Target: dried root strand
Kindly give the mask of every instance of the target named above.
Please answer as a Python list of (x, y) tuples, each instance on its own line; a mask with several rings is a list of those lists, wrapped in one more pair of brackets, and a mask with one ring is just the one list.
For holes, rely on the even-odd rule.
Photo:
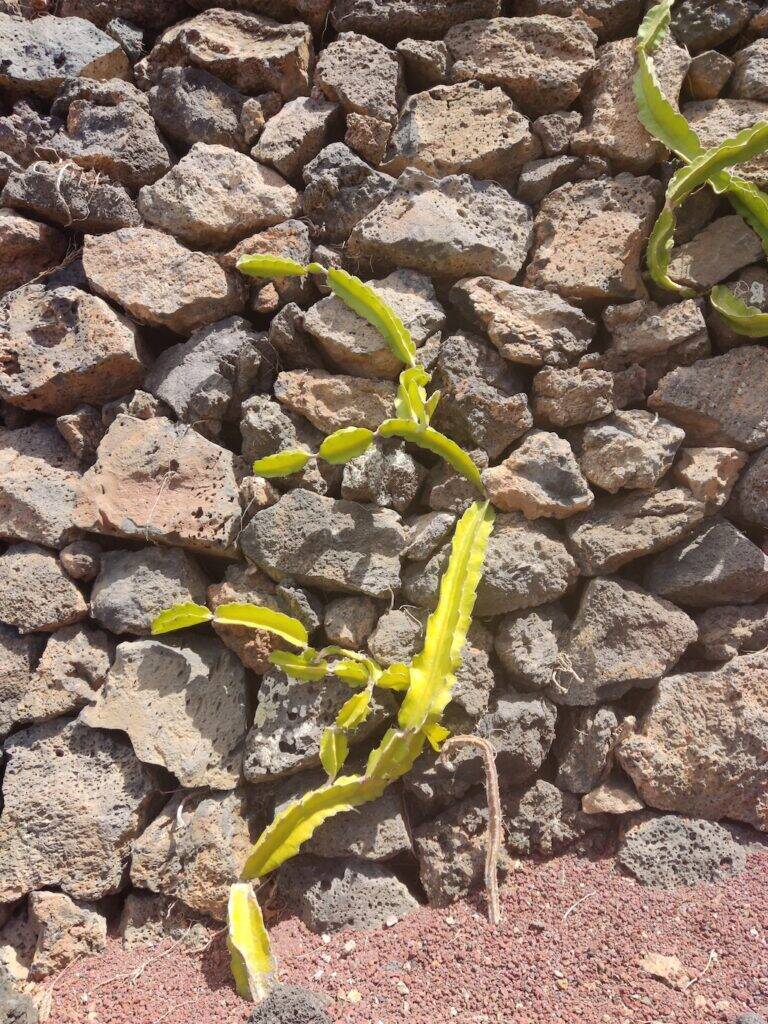
[(488, 916), (491, 924), (496, 925), (500, 923), (501, 915), (498, 882), (498, 861), (502, 846), (502, 820), (497, 769), (495, 762), (496, 750), (488, 739), (473, 735), (457, 735), (446, 740), (442, 748), (441, 755), (442, 761), (448, 759), (452, 751), (463, 746), (472, 746), (479, 751), (483, 763), (489, 816), (484, 878), (488, 897)]

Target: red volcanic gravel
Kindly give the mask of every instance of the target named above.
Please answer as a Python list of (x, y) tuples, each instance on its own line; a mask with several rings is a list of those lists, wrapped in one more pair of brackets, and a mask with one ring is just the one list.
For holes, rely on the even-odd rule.
[[(765, 1012), (768, 1005), (768, 850), (751, 852), (746, 872), (726, 883), (665, 891), (645, 888), (620, 873), (610, 855), (592, 859), (572, 853), (546, 863), (523, 863), (502, 891), (503, 920), (498, 930), (487, 924), (482, 894), (444, 910), (424, 909), (390, 928), (372, 934), (347, 932), (324, 938), (310, 933), (294, 919), (281, 921), (271, 931), (283, 981), (304, 985), (330, 995), (329, 1012), (334, 1022), (349, 1024), (546, 1024), (701, 1024), (730, 1021), (748, 1009)], [(218, 935), (204, 954), (187, 954), (170, 942), (125, 953), (113, 938), (104, 954), (73, 964), (53, 982), (51, 1024), (241, 1024), (250, 1011), (232, 992), (223, 937)], [(638, 962), (647, 952), (678, 957), (692, 983), (682, 992), (644, 973)], [(144, 964), (135, 981), (130, 974)]]

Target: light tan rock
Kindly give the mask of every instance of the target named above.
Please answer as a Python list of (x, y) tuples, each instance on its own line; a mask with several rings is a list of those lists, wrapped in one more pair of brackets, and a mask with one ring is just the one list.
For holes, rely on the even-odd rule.
[(565, 525), (569, 547), (585, 575), (595, 576), (613, 572), (636, 558), (659, 551), (691, 533), (706, 513), (706, 506), (692, 495), (685, 487), (670, 487), (651, 492), (635, 491), (599, 501), (594, 508), (567, 520)]
[(419, 270), (431, 276), (455, 278), (486, 274), (506, 280), (514, 279), (522, 267), (531, 244), (532, 226), (530, 210), (498, 185), (487, 181), (476, 182), (466, 174), (436, 179), (410, 167), (400, 175), (395, 186), (381, 202), (354, 226), (348, 242), (348, 255), (364, 260), (371, 259)]
[(266, 815), (252, 795), (253, 790), (239, 789), (228, 793), (182, 794), (173, 797), (158, 816), (133, 843), (131, 862), (131, 880), (134, 886), (181, 900), (189, 909), (221, 921), (225, 920), (229, 888), (237, 880), (248, 852), (266, 822)]
[(384, 420), (393, 416), (396, 389), (393, 383), (328, 373), (322, 370), (285, 371), (278, 375), (274, 389), (275, 398), (286, 408), (303, 416), (316, 428), (326, 434), (345, 427), (361, 426), (375, 431)]
[(80, 589), (67, 576), (54, 553), (33, 544), (21, 543), (9, 546), (0, 557), (0, 622), (15, 626), (22, 634), (36, 631), (49, 632), (84, 619), (88, 612), (88, 605)]
[[(583, 156), (599, 156), (609, 161), (614, 169), (643, 174), (665, 157), (665, 148), (651, 136), (639, 121), (633, 83), (637, 68), (634, 37), (605, 44), (598, 52), (598, 62), (585, 87), (582, 99), (585, 117), (583, 126), (571, 139), (571, 152)], [(690, 61), (688, 53), (668, 36), (654, 52), (653, 59), (663, 94), (675, 107)]]
[(41, 891), (31, 893), (28, 902), (29, 923), (37, 930), (37, 942), (29, 977), (38, 981), (52, 974), (60, 972), (75, 959), (100, 953), (106, 948), (107, 936), (107, 921), (105, 916), (86, 903), (76, 902), (63, 893)]
[(283, 106), (280, 111), (268, 120), (256, 144), (251, 151), (251, 157), (260, 163), (272, 167), (286, 178), (294, 179), (308, 162), (314, 158), (331, 139), (340, 122), (340, 109), (337, 104), (325, 100), (302, 96), (290, 101)]
[[(716, 147), (757, 122), (766, 120), (768, 116), (768, 103), (756, 100), (742, 99), (715, 99), (688, 103), (682, 106), (681, 111), (699, 137), (704, 148)], [(762, 188), (768, 185), (768, 155), (764, 154), (739, 164), (738, 175)]]
[(86, 237), (83, 252), (83, 265), (88, 282), (94, 291), (120, 305), (134, 318), (155, 327), (165, 327), (179, 334), (189, 335), (196, 329), (242, 311), (245, 297), (244, 287), (233, 275), (225, 272), (212, 256), (186, 249), (168, 235), (154, 229), (140, 227), (123, 229), (106, 235)]
[(684, 432), (673, 424), (645, 410), (618, 411), (604, 420), (587, 425), (582, 432), (578, 449), (578, 459), (581, 469), (590, 482), (613, 495), (622, 488), (651, 490), (672, 466), (677, 450), (685, 436)]
[(582, 311), (551, 292), (521, 287), (487, 277), (464, 278), (451, 288), (450, 299), (464, 315), (484, 330), (502, 355), (511, 362), (538, 367), (544, 365), (564, 368), (574, 362), (588, 349), (595, 332), (595, 324)]
[(164, 68), (176, 66), (196, 67), (206, 71), (244, 93), (252, 95), (276, 90), (285, 100), (304, 94), (309, 90), (309, 71), (314, 57), (311, 32), (308, 26), (298, 21), (282, 24), (264, 16), (229, 10), (222, 10), (220, 6), (178, 23), (162, 34), (149, 54), (135, 66), (136, 81), (143, 87), (157, 83)]
[(617, 751), (621, 765), (634, 782), (641, 798), (652, 807), (716, 820), (723, 818), (743, 821), (768, 832), (768, 735), (765, 710), (768, 705), (768, 657), (764, 652), (735, 658), (713, 672), (690, 672), (663, 679), (635, 733), (620, 742)]
[(301, 207), (299, 195), (277, 172), (226, 146), (196, 143), (184, 157), (160, 180), (141, 189), (138, 201), (138, 209), (146, 221), (170, 233), (184, 243), (199, 247), (221, 247), (229, 245), (250, 233), (279, 223), (297, 214)]
[(584, 22), (544, 15), (536, 17), (495, 18), (488, 20), (479, 19), (455, 26), (448, 31), (444, 39), (454, 60), (451, 75), (454, 81), (476, 79), (487, 85), (500, 85), (527, 114), (536, 116), (570, 107), (578, 97), (585, 79), (594, 66), (596, 37)]
[(751, 605), (729, 605), (713, 607), (697, 613), (695, 617), (699, 631), (699, 639), (696, 650), (707, 662), (722, 662), (741, 654), (746, 654), (761, 650), (768, 646), (768, 603), (759, 603)]
[(337, 31), (357, 31), (389, 43), (414, 35), (421, 41), (423, 37), (440, 37), (453, 25), (475, 18), (492, 17), (500, 13), (500, 0), (378, 0), (374, 3), (369, 0), (335, 0), (331, 13), (332, 22)]
[(24, 700), (34, 674), (35, 666), (42, 650), (44, 641), (38, 636), (20, 636), (16, 630), (8, 626), (0, 625), (0, 739), (4, 739), (19, 722), (18, 710), (19, 703)]
[[(315, 340), (334, 366), (345, 373), (362, 377), (379, 378), (396, 378), (402, 370), (402, 363), (390, 350), (380, 332), (348, 307), (334, 294), (319, 301), (304, 314), (303, 327)], [(434, 286), (428, 277), (415, 271), (405, 269), (396, 271), (381, 280), (367, 282), (401, 319), (410, 333), (415, 345), (419, 348), (445, 325), (446, 319), (443, 308), (436, 298)]]
[(621, 815), (641, 811), (645, 808), (645, 804), (638, 798), (634, 785), (624, 774), (616, 771), (604, 782), (582, 797), (581, 809), (585, 814), (602, 814)]
[(728, 278), (741, 269), (761, 258), (762, 247), (759, 237), (740, 216), (734, 214), (717, 219), (704, 227), (694, 238), (672, 250), (669, 271), (671, 279), (690, 288), (703, 291)]
[(546, 367), (533, 378), (533, 407), (536, 418), (559, 427), (566, 427), (599, 419), (615, 410), (614, 379), (612, 374), (604, 370), (580, 369), (575, 368), (564, 370)]
[(562, 519), (591, 507), (594, 499), (568, 442), (556, 434), (535, 429), (525, 436), (520, 445), (499, 465), (482, 471), (482, 479), (492, 503), (503, 511), (521, 511), (529, 520), (544, 517)]
[(0, 825), (0, 902), (10, 902), (42, 887), (57, 887), (74, 898), (97, 899), (118, 891), (123, 883), (132, 839), (142, 831), (149, 819), (158, 779), (136, 759), (128, 743), (114, 733), (91, 730), (79, 723), (60, 719), (19, 732), (5, 741), (7, 761), (3, 784), (4, 807)]
[(649, 387), (654, 387), (662, 376), (679, 365), (688, 365), (711, 353), (706, 324), (700, 304), (691, 299), (665, 306), (643, 300), (607, 307), (603, 314), (603, 321), (611, 336), (611, 342), (605, 353), (606, 359), (619, 365), (639, 364), (646, 368)]
[(383, 170), (396, 175), (410, 165), (437, 177), (457, 173), (468, 173), (477, 178), (509, 180), (524, 163), (541, 155), (541, 146), (536, 136), (531, 134), (529, 122), (517, 109), (509, 97), (499, 88), (485, 89), (477, 80), (449, 85), (441, 85), (409, 97), (403, 107), (388, 146)]
[(216, 789), (233, 789), (238, 783), (242, 761), (242, 745), (248, 725), (248, 700), (245, 671), (239, 660), (217, 640), (206, 637), (189, 635), (180, 642), (166, 643), (157, 640), (143, 640), (119, 644), (112, 669), (94, 705), (81, 711), (80, 720), (90, 727), (125, 731), (128, 735), (141, 762), (163, 766), (175, 774), (183, 787), (209, 786)]
[(67, 245), (65, 236), (55, 228), (27, 218), (7, 209), (0, 209), (0, 296), (31, 281), (44, 271), (58, 264), (65, 254)]
[(712, 508), (720, 508), (727, 502), (738, 478), (748, 459), (746, 454), (733, 448), (723, 447), (685, 448), (681, 450), (672, 471), (673, 478), (679, 483), (687, 487), (698, 499), (708, 503)]
[[(258, 604), (279, 612), (286, 611), (276, 592), (276, 585), (255, 566), (237, 565), (228, 568), (223, 581), (212, 585), (208, 588), (208, 605), (214, 611), (221, 603), (249, 603)], [(214, 623), (214, 629), (223, 642), (234, 651), (243, 663), (253, 671), (261, 674), (269, 668), (269, 655), (275, 650), (287, 649), (286, 643), (271, 633), (264, 630), (241, 626), (230, 626)]]
[(745, 345), (709, 359), (701, 359), (692, 366), (675, 369), (661, 380), (656, 391), (648, 398), (648, 407), (681, 426), (685, 431), (688, 445), (730, 446), (749, 451), (757, 450), (768, 444), (768, 350), (759, 345)]
[(392, 125), (388, 122), (371, 116), (349, 111), (346, 116), (347, 126), (344, 137), (344, 143), (352, 150), (375, 167), (379, 167), (383, 162), (392, 131)]
[(75, 511), (81, 472), (79, 464), (56, 428), (47, 422), (40, 421), (10, 432), (0, 429), (0, 536), (7, 540), (25, 540), (57, 548), (71, 542), (79, 533), (75, 523)]
[(187, 426), (173, 423), (162, 417), (141, 420), (121, 413), (112, 424), (100, 446), (96, 464), (83, 475), (80, 485), (76, 515), (78, 523), (85, 529), (100, 533), (171, 544), (216, 555), (232, 556), (239, 523), (240, 503), (232, 453), (209, 441)]
[(534, 225), (534, 248), (525, 279), (526, 286), (555, 291), (565, 298), (580, 301), (622, 302), (645, 297), (640, 259), (654, 222), (661, 191), (659, 183), (648, 177), (621, 176), (563, 185), (543, 201)]
[(148, 359), (135, 324), (118, 314), (101, 299), (73, 287), (65, 286), (48, 290), (43, 285), (31, 285), (13, 292), (0, 301), (0, 397), (12, 405), (57, 415), (70, 412), (80, 403), (101, 404), (133, 390), (141, 384)]
[(548, 14), (569, 18), (575, 17), (586, 21), (602, 41), (632, 34), (636, 28), (644, 8), (644, 0), (518, 0), (515, 9), (518, 13), (527, 15)]
[(395, 122), (404, 94), (400, 58), (396, 53), (369, 37), (355, 32), (342, 32), (337, 38), (321, 51), (314, 73), (314, 88), (329, 100), (339, 103), (345, 112), (366, 115), (391, 124)]
[(118, 933), (122, 941), (124, 949), (129, 951), (144, 946), (155, 946), (165, 939), (170, 939), (187, 952), (200, 953), (208, 948), (215, 935), (213, 924), (207, 918), (202, 919), (177, 899), (135, 889), (127, 894), (118, 924)]

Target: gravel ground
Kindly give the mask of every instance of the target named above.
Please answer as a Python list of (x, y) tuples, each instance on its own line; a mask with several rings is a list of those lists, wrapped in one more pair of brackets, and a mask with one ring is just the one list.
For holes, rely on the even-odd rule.
[[(295, 918), (277, 923), (272, 932), (282, 980), (322, 990), (330, 997), (329, 1012), (337, 1024), (393, 1024), (407, 1019), (411, 1024), (490, 1024), (701, 1024), (732, 1021), (742, 1011), (768, 1009), (768, 848), (751, 852), (746, 872), (727, 883), (664, 891), (646, 889), (620, 874), (608, 852), (586, 856), (575, 852), (546, 863), (522, 863), (502, 893), (503, 921), (498, 931), (487, 924), (482, 896), (444, 910), (424, 909), (389, 929), (375, 933), (346, 933), (325, 938), (311, 934)], [(169, 942), (126, 953), (113, 938), (104, 954), (72, 965), (53, 982), (53, 1008), (48, 1024), (193, 1024), (240, 1024), (250, 1011), (231, 991), (224, 937), (219, 934), (204, 953), (191, 956)], [(678, 957), (690, 982), (678, 981), (678, 989), (645, 973), (639, 962), (648, 952)]]

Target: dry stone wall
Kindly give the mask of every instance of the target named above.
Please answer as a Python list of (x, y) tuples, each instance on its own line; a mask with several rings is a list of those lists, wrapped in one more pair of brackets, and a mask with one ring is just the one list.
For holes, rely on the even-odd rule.
[[(251, 474), (253, 460), (288, 447), (315, 451), (323, 434), (349, 425), (376, 427), (393, 412), (398, 365), (375, 331), (312, 280), (245, 280), (234, 269), (240, 254), (269, 252), (351, 270), (370, 282), (401, 316), (443, 396), (436, 424), (471, 451), (498, 514), (447, 726), (489, 738), (497, 752), (506, 835), (502, 871), (513, 856), (550, 855), (579, 840), (626, 831), (621, 866), (654, 885), (717, 878), (745, 862), (727, 828), (768, 828), (768, 348), (736, 334), (700, 299), (677, 301), (649, 285), (642, 256), (671, 171), (667, 155), (637, 122), (631, 83), (642, 0), (123, 0), (0, 0), (0, 962), (35, 981), (105, 944), (106, 917), (120, 914), (126, 943), (224, 918), (227, 887), (274, 808), (319, 782), (319, 737), (349, 692), (344, 684), (296, 683), (267, 662), (275, 638), (234, 626), (150, 639), (151, 618), (173, 602), (254, 601), (301, 618), (317, 645), (340, 642), (392, 665), (418, 651), (456, 520), (471, 498), (465, 483), (420, 450), (385, 440), (342, 468), (311, 459), (299, 475), (269, 482)], [(466, 750), (450, 769), (426, 753), (401, 786), (315, 839), (277, 878), (283, 902), (313, 928), (373, 927), (427, 900), (441, 906), (482, 882), (486, 816), (480, 759)], [(657, 60), (661, 82), (709, 146), (768, 115), (768, 8), (755, 0), (700, 4), (683, 0)], [(742, 296), (768, 312), (768, 279), (756, 235), (709, 194), (697, 194), (682, 207), (672, 274), (704, 289), (727, 278)], [(395, 709), (383, 700), (355, 741), (353, 763)], [(768, 184), (765, 157), (745, 168), (748, 179)]]

